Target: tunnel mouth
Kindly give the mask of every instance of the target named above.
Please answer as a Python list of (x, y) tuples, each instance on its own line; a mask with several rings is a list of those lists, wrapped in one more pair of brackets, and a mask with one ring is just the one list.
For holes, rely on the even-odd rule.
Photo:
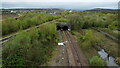
[(64, 27), (57, 26), (57, 30), (68, 30), (68, 26), (62, 26)]
[(57, 30), (61, 30), (61, 27), (59, 26), (57, 26)]
[(63, 25), (62, 30), (68, 30), (68, 26), (64, 26)]

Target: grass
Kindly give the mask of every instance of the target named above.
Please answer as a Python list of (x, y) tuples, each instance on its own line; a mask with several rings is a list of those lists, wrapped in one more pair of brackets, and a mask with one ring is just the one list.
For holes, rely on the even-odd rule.
[[(0, 47), (0, 57), (2, 57), (2, 47)], [(0, 58), (0, 68), (2, 67), (2, 58)]]
[(94, 48), (92, 48), (87, 51), (83, 49), (82, 50), (84, 53), (88, 61), (90, 61), (88, 60), (94, 56), (99, 56), (97, 50)]
[[(86, 57), (88, 62), (90, 61), (88, 60), (94, 56), (99, 56), (96, 49), (94, 47), (90, 47), (92, 48), (87, 50), (83, 49), (82, 50), (83, 52)], [(78, 36), (80, 36), (85, 30), (85, 29), (78, 31), (70, 31), (75, 34), (71, 34), (77, 39), (75, 40), (78, 40)], [(81, 43), (78, 41), (77, 41), (79, 44), (81, 47)]]
[(93, 57), (89, 60), (90, 65), (93, 66), (105, 66), (102, 68), (105, 68), (106, 64), (107, 63), (103, 60), (101, 60), (103, 59), (98, 56), (95, 56)]
[[(107, 37), (101, 33), (91, 29), (93, 31), (93, 35), (96, 36), (96, 37), (101, 39), (101, 43), (100, 41), (99, 43), (98, 47), (99, 46), (105, 50), (109, 55), (110, 53), (110, 56), (112, 56), (116, 58), (118, 57), (118, 44), (114, 41)], [(84, 53), (88, 61), (93, 57), (95, 56), (99, 56), (98, 52), (96, 48), (92, 46), (92, 47), (89, 48), (91, 49), (83, 49), (82, 47), (82, 50)], [(78, 38), (82, 33), (83, 35), (85, 31), (89, 29), (83, 29), (85, 30), (81, 30), (77, 32), (78, 31), (72, 31), (73, 34), (76, 38), (78, 40)], [(81, 43), (78, 41), (78, 42), (80, 45), (81, 47)], [(93, 39), (94, 39), (94, 38), (93, 37)]]
[(99, 32), (95, 31), (94, 30), (94, 34), (97, 36), (101, 37), (102, 38), (102, 42), (100, 46), (104, 49), (106, 49), (104, 50), (112, 56), (117, 57), (118, 55), (118, 43), (117, 43), (113, 40), (112, 40)]
[(113, 36), (118, 39), (120, 39), (120, 34), (119, 33), (120, 31), (116, 30), (112, 30), (108, 28), (98, 28), (101, 30)]

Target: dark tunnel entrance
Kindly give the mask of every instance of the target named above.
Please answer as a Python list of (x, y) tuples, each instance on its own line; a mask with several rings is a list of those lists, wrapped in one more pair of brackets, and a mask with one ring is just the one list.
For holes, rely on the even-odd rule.
[(57, 26), (57, 30), (61, 30), (61, 27), (59, 26)]
[(71, 26), (70, 23), (57, 23), (56, 25), (56, 29), (59, 30), (69, 30), (70, 32), (71, 28), (70, 30)]
[(62, 30), (63, 29), (64, 30), (68, 30), (68, 27), (67, 26), (63, 26)]
[(62, 26), (64, 27), (57, 26), (57, 30), (68, 30), (68, 26)]

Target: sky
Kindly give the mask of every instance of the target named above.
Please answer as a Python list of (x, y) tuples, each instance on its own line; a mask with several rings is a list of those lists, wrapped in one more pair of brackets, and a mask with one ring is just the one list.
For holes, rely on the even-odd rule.
[(2, 0), (2, 5), (0, 7), (3, 8), (9, 9), (10, 8), (56, 8), (71, 9), (79, 9), (83, 10), (87, 9), (100, 8), (115, 9), (119, 8), (118, 7), (118, 4), (119, 0)]

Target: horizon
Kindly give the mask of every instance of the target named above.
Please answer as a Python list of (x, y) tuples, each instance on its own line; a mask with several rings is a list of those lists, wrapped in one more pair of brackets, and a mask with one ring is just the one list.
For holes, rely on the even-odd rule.
[(98, 8), (86, 9), (70, 9), (58, 8), (2, 8), (2, 10), (15, 10), (19, 9), (17, 10), (22, 9), (20, 10), (24, 9), (27, 10), (31, 9), (35, 10), (40, 9), (53, 9), (66, 10), (79, 11), (81, 11), (92, 10), (97, 9), (101, 9), (114, 10), (118, 10), (116, 9), (112, 9), (108, 8), (110, 9), (104, 8)]
[(44, 9), (48, 9), (49, 8), (54, 9), (55, 8), (60, 9), (64, 9), (79, 10), (87, 10), (96, 8), (109, 9), (118, 9), (118, 3), (116, 2), (2, 2), (2, 5), (0, 7), (3, 9), (18, 9), (16, 8), (21, 9), (31, 8), (38, 9), (38, 8), (41, 9), (39, 8)]

